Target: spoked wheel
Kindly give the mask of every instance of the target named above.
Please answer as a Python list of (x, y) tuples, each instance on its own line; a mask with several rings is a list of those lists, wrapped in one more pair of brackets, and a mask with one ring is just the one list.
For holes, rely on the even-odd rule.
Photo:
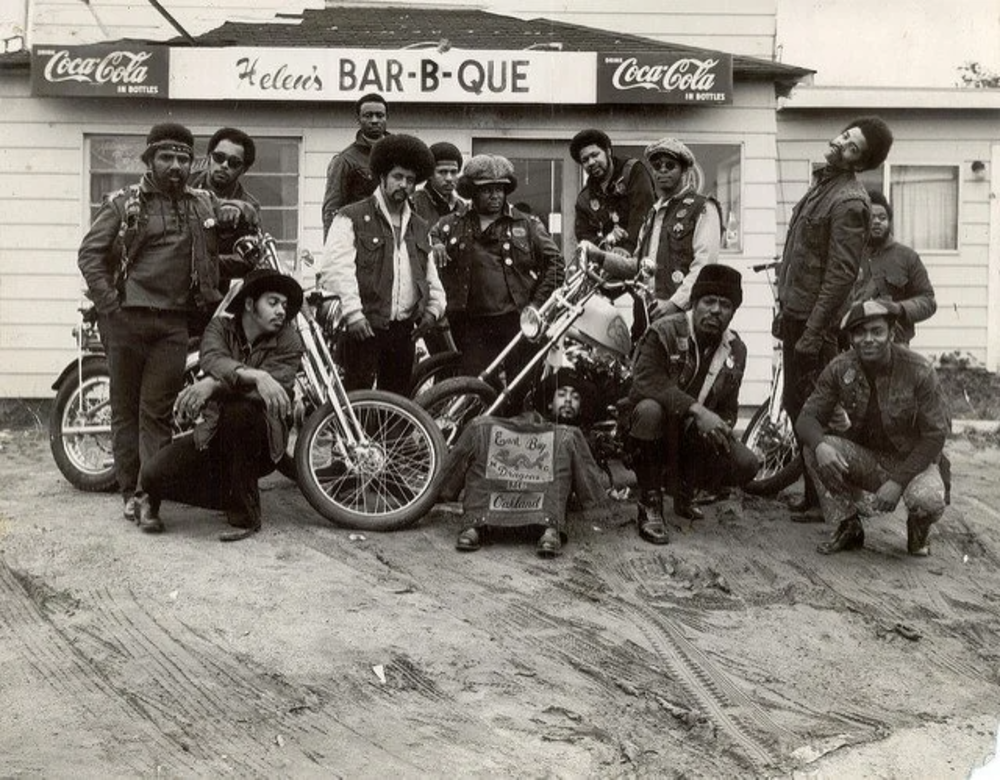
[(453, 446), (468, 423), (485, 412), (497, 398), (497, 392), (491, 385), (477, 378), (471, 377), (457, 377), (438, 382), (426, 392), (417, 397), (416, 401), (433, 419), (441, 431), (448, 446)]
[(441, 381), (459, 376), (462, 370), (462, 358), (459, 352), (450, 351), (432, 354), (418, 362), (414, 369), (410, 388), (409, 397), (415, 399)]
[(95, 359), (84, 363), (81, 371), (70, 371), (60, 385), (50, 414), (49, 427), (50, 448), (57, 466), (66, 479), (77, 488), (89, 492), (111, 491), (117, 485), (113, 457), (111, 428), (110, 379), (105, 359)]
[(786, 412), (779, 406), (772, 414), (770, 401), (765, 401), (753, 415), (742, 437), (743, 443), (761, 459), (762, 465), (755, 478), (742, 487), (744, 491), (753, 495), (773, 495), (794, 483), (802, 475), (803, 464), (798, 441), (795, 436), (792, 424)]
[(415, 523), (431, 509), (435, 501), (446, 448), (440, 432), (428, 414), (410, 400), (394, 394), (370, 390), (349, 393), (350, 404), (365, 436), (363, 440), (353, 445), (349, 443), (332, 407), (325, 405), (310, 415), (298, 435), (295, 456), (299, 487), (313, 508), (330, 521), (340, 526), (371, 531), (397, 530)]

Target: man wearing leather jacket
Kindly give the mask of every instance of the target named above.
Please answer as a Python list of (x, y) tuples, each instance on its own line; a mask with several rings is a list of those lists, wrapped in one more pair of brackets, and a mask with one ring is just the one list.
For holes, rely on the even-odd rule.
[[(894, 137), (888, 127), (879, 117), (861, 117), (851, 122), (829, 143), (825, 154), (827, 165), (816, 174), (812, 185), (793, 210), (783, 251), (778, 280), (779, 315), (773, 330), (782, 343), (784, 375), (783, 405), (791, 420), (795, 420), (815, 384), (816, 377), (837, 352), (836, 324), (843, 312), (856, 279), (869, 228), (870, 200), (856, 173), (881, 166), (888, 154)], [(805, 497), (792, 510), (804, 511), (817, 504), (815, 492), (807, 474)]]
[[(447, 314), (456, 343), (462, 355), (464, 373), (475, 376), (488, 366), (520, 329), (519, 319), (521, 310), (530, 305), (540, 306), (564, 279), (564, 262), (559, 249), (539, 219), (510, 206), (506, 199), (517, 187), (517, 178), (512, 163), (503, 156), (484, 154), (469, 159), (458, 184), (458, 194), (471, 200), (471, 206), (463, 215), (451, 214), (441, 219), (430, 232), (448, 304)], [(511, 356), (507, 376), (515, 375), (529, 356), (527, 348)]]
[(344, 386), (349, 390), (372, 387), (376, 380), (380, 389), (406, 395), (409, 390), (415, 353), (414, 336), (432, 327), (445, 311), (445, 296), (430, 251), (427, 222), (413, 211), (408, 203), (416, 183), (426, 180), (433, 170), (434, 160), (426, 144), (413, 136), (398, 134), (386, 137), (373, 148), (370, 168), (380, 184), (373, 194), (338, 211), (328, 234), (319, 275), (320, 287), (340, 296), (347, 331), (341, 345), (341, 363), (345, 371)]
[(388, 107), (384, 98), (380, 95), (373, 93), (360, 97), (354, 106), (359, 127), (354, 142), (330, 160), (327, 170), (327, 180), (322, 209), (323, 236), (326, 240), (335, 213), (345, 206), (358, 201), (372, 194), (378, 186), (378, 180), (373, 176), (369, 163), (370, 154), (374, 144), (388, 134), (386, 130)]
[(649, 172), (638, 159), (615, 157), (610, 139), (603, 131), (593, 128), (583, 130), (576, 134), (570, 144), (570, 154), (574, 161), (582, 167), (587, 175), (587, 181), (576, 200), (574, 230), (577, 241), (586, 240), (608, 249), (620, 247), (630, 254), (634, 251), (640, 228), (654, 200), (653, 184)]
[[(942, 516), (945, 508), (945, 489), (939, 466), (949, 428), (949, 413), (933, 367), (928, 360), (891, 340), (895, 315), (880, 301), (866, 301), (853, 304), (843, 319), (842, 328), (848, 333), (853, 349), (836, 357), (820, 374), (816, 388), (805, 404), (795, 427), (803, 443), (805, 466), (817, 484), (824, 520), (838, 524), (831, 539), (819, 547), (819, 552), (826, 554), (862, 548), (865, 536), (854, 498), (855, 487), (875, 494), (873, 507), (880, 512), (891, 512), (902, 498), (907, 510), (907, 552), (914, 556), (929, 555), (929, 528)], [(826, 433), (836, 409), (844, 409), (851, 425), (843, 436)]]
[(702, 513), (692, 502), (697, 488), (715, 490), (728, 485), (741, 485), (752, 479), (759, 469), (759, 459), (732, 434), (739, 408), (738, 398), (746, 363), (746, 348), (737, 334), (728, 327), (743, 298), (739, 271), (714, 263), (701, 269), (691, 292), (693, 309), (661, 318), (651, 324), (636, 349), (633, 383), (628, 399), (632, 407), (629, 423), (630, 448), (640, 494), (638, 524), (640, 537), (653, 544), (668, 544), (669, 536), (662, 510), (662, 488), (666, 480), (673, 493), (675, 515), (691, 520), (702, 519)]

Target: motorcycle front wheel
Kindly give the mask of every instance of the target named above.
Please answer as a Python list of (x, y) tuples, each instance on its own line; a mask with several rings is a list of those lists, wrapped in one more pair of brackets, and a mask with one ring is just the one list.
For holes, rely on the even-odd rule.
[(742, 442), (758, 456), (762, 464), (758, 472), (752, 480), (742, 487), (745, 492), (752, 495), (770, 496), (793, 484), (802, 474), (803, 464), (798, 441), (795, 436), (792, 424), (784, 410), (779, 408), (775, 415), (771, 415), (769, 399), (756, 410), (742, 436)]
[(421, 394), (427, 391), (443, 380), (459, 376), (462, 369), (462, 353), (450, 351), (432, 354), (419, 361), (414, 368), (410, 388), (409, 397), (415, 399)]
[(70, 371), (59, 386), (49, 417), (49, 438), (52, 455), (61, 473), (75, 487), (86, 492), (108, 492), (117, 487), (113, 456), (111, 430), (110, 377), (106, 361), (101, 358), (86, 361), (80, 370)]
[(468, 423), (485, 412), (497, 398), (497, 391), (489, 384), (475, 377), (462, 376), (444, 380), (435, 384), (428, 390), (416, 398), (416, 403), (429, 414), (441, 431), (448, 446), (453, 446)]
[(446, 448), (442, 435), (428, 414), (410, 400), (398, 395), (372, 390), (350, 392), (348, 399), (365, 437), (351, 445), (341, 427), (335, 410), (328, 403), (308, 416), (297, 438), (295, 452), (298, 485), (310, 505), (324, 517), (339, 526), (368, 531), (394, 531), (414, 524), (432, 508), (436, 500)]

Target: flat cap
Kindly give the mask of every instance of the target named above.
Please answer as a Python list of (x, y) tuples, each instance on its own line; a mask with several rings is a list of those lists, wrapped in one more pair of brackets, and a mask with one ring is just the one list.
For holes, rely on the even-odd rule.
[(695, 162), (694, 155), (685, 144), (675, 138), (665, 137), (647, 146), (644, 153), (647, 160), (651, 160), (655, 156), (664, 154), (680, 161), (687, 167), (693, 166)]

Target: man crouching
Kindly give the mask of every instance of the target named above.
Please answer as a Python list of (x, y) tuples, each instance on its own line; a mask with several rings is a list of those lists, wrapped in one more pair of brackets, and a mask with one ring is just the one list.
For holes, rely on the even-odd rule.
[[(797, 421), (796, 430), (804, 444), (804, 464), (820, 487), (820, 503), (825, 521), (838, 523), (832, 538), (817, 549), (824, 554), (862, 548), (865, 534), (853, 499), (856, 488), (875, 493), (874, 507), (881, 512), (893, 511), (902, 497), (907, 510), (907, 549), (910, 555), (929, 556), (929, 527), (942, 516), (945, 506), (944, 486), (938, 465), (949, 428), (948, 409), (930, 361), (892, 341), (894, 318), (887, 308), (876, 300), (853, 304), (840, 325), (849, 335), (852, 350), (836, 357), (822, 372)], [(823, 433), (838, 404), (847, 412), (851, 425), (843, 437)]]
[(200, 364), (206, 376), (179, 393), (174, 412), (181, 422), (197, 421), (192, 434), (175, 439), (142, 468), (142, 477), (147, 495), (139, 507), (139, 526), (144, 532), (159, 533), (165, 529), (158, 512), (161, 500), (168, 499), (192, 505), (224, 510), (231, 529), (220, 535), (221, 541), (236, 541), (253, 535), (262, 527), (258, 479), (274, 470), (285, 452), (288, 437), (295, 378), (304, 348), (293, 321), (303, 303), (303, 290), (295, 279), (271, 269), (253, 269), (226, 308), (234, 317), (215, 316), (210, 322), (201, 341)]
[(653, 544), (666, 544), (670, 540), (662, 511), (662, 490), (665, 475), (673, 493), (675, 515), (692, 520), (704, 517), (692, 501), (696, 488), (716, 489), (729, 485), (741, 485), (752, 479), (760, 467), (756, 455), (735, 438), (732, 428), (738, 416), (738, 397), (746, 362), (746, 347), (729, 325), (742, 300), (741, 274), (728, 266), (713, 264), (702, 267), (691, 290), (692, 310), (669, 315), (653, 322), (637, 347), (632, 388), (629, 397), (633, 405), (630, 423), (630, 442), (640, 497), (638, 523), (640, 537)]

